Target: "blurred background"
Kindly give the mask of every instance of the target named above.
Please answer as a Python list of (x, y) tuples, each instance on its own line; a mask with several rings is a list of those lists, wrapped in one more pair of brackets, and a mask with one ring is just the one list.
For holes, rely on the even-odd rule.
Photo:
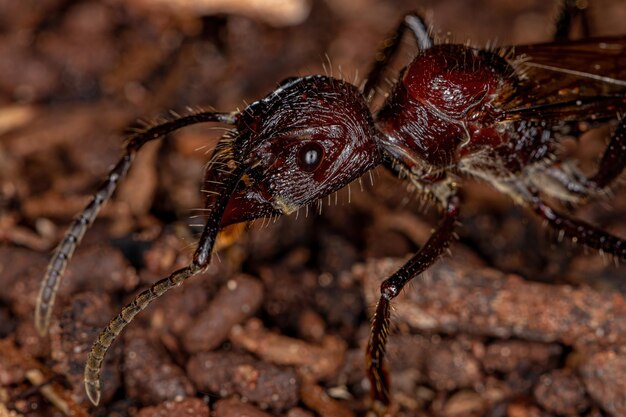
[[(200, 187), (207, 155), (224, 130), (197, 125), (144, 147), (128, 177), (86, 238), (63, 284), (50, 338), (38, 338), (32, 324), (33, 305), (50, 251), (119, 156), (126, 130), (188, 108), (240, 109), (269, 93), (286, 77), (328, 73), (361, 84), (378, 48), (408, 10), (422, 12), (437, 38), (481, 47), (550, 41), (560, 2), (540, 0), (314, 0), (99, 0), (0, 0), (0, 389), (0, 416), (86, 415), (90, 412), (82, 391), (82, 363), (98, 329), (141, 288), (189, 260), (202, 223)], [(400, 182), (377, 170), (373, 186), (352, 184), (351, 205), (346, 190), (320, 214), (281, 219), (267, 226), (259, 222), (226, 251), (205, 275), (154, 304), (111, 352), (102, 406), (93, 415), (143, 416), (174, 415), (256, 416), (281, 415), (292, 417), (362, 415), (368, 404), (367, 385), (363, 373), (363, 345), (367, 337), (369, 312), (379, 281), (391, 271), (383, 259), (404, 257), (418, 249), (437, 220), (437, 212), (418, 210), (420, 204)], [(509, 320), (477, 324), (447, 301), (451, 288), (434, 286), (431, 299), (406, 299), (391, 346), (398, 415), (495, 416), (626, 415), (626, 357), (619, 354), (626, 329), (618, 318), (623, 309), (624, 271), (597, 255), (557, 241), (528, 213), (483, 186), (468, 185), (460, 241), (442, 268), (431, 277), (493, 272), (505, 283), (500, 286), (477, 274), (486, 292), (475, 296), (487, 303), (501, 290), (533, 297), (507, 300)], [(597, 36), (625, 35), (626, 5), (623, 0), (587, 0), (591, 32)], [(626, 237), (626, 198), (581, 207), (576, 215)], [(562, 151), (581, 158), (581, 167), (591, 171), (611, 129), (605, 126), (580, 142), (565, 140)], [(545, 307), (563, 323), (533, 327), (535, 313)], [(427, 322), (424, 314), (455, 317), (455, 325)], [(415, 50), (409, 38), (395, 67), (405, 64)], [(224, 286), (248, 289), (233, 300), (220, 292)], [(249, 315), (228, 313), (243, 300), (251, 305)], [(272, 341), (278, 350), (269, 353), (253, 343), (255, 339)], [(289, 346), (303, 349), (299, 358), (288, 359)], [(473, 288), (460, 286), (458, 299), (468, 298)], [(330, 362), (329, 369), (316, 369), (318, 362)], [(408, 291), (420, 292), (420, 283)]]

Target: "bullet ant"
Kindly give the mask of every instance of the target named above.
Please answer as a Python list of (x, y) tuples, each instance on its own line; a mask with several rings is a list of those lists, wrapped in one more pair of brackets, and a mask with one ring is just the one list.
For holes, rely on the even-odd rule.
[[(128, 138), (124, 154), (82, 212), (76, 217), (52, 258), (41, 286), (36, 311), (36, 326), (43, 335), (47, 330), (54, 300), (65, 267), (84, 234), (128, 170), (137, 152), (145, 143), (192, 124), (212, 122), (233, 126), (216, 146), (205, 174), (207, 220), (191, 264), (172, 273), (135, 297), (101, 332), (89, 355), (85, 370), (85, 387), (90, 400), (97, 405), (100, 397), (100, 372), (105, 353), (120, 333), (148, 304), (208, 266), (219, 230), (227, 226), (263, 217), (289, 214), (336, 191), (380, 164), (409, 183), (419, 194), (436, 202), (443, 212), (443, 219), (426, 243), (403, 267), (382, 283), (366, 354), (366, 363), (375, 414), (383, 415), (391, 401), (384, 357), (390, 319), (390, 304), (406, 284), (433, 264), (450, 244), (461, 209), (460, 180), (469, 177), (484, 181), (542, 217), (548, 225), (572, 240), (626, 261), (626, 241), (556, 210), (543, 200), (547, 196), (571, 204), (601, 195), (621, 173), (626, 163), (626, 119), (622, 116), (626, 111), (626, 37), (567, 40), (575, 12), (566, 5), (559, 19), (554, 42), (488, 50), (453, 44), (435, 44), (421, 16), (412, 13), (405, 17), (371, 69), (362, 90), (343, 80), (319, 75), (288, 79), (269, 95), (240, 111), (228, 113), (204, 111), (182, 116), (148, 128)], [(563, 135), (579, 135), (581, 122), (593, 125), (617, 121), (617, 126), (593, 176), (587, 178), (572, 164), (554, 157), (555, 145)], [(398, 50), (402, 37), (408, 30), (418, 45), (417, 57), (403, 70), (381, 108), (373, 115), (369, 107), (383, 72)]]

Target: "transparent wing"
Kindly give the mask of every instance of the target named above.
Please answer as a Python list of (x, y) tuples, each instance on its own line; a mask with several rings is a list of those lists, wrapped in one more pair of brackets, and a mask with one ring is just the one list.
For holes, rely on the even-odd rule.
[(563, 43), (551, 43), (516, 46), (509, 49), (506, 58), (514, 67), (519, 78), (519, 85), (500, 105), (501, 113), (499, 119), (503, 121), (526, 119), (531, 120), (586, 121), (602, 121), (616, 118), (618, 113), (626, 113), (626, 36), (617, 38), (600, 38)]

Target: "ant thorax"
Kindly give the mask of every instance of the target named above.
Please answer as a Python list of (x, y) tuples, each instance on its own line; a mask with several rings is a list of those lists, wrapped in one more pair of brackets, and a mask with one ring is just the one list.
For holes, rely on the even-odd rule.
[(496, 128), (493, 122), (497, 110), (496, 99), (501, 98), (514, 82), (513, 69), (504, 59), (494, 52), (480, 50), (460, 45), (443, 44), (435, 46), (419, 54), (403, 71), (391, 94), (377, 115), (377, 122), (381, 130), (394, 145), (411, 151), (425, 163), (440, 168), (449, 167), (466, 154), (475, 152), (486, 146), (497, 147), (507, 140), (506, 134)]

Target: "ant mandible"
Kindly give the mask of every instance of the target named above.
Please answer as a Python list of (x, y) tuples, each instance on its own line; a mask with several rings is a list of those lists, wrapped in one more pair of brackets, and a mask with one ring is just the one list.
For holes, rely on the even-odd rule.
[[(46, 333), (62, 273), (82, 237), (129, 168), (138, 150), (146, 143), (190, 124), (213, 122), (234, 126), (217, 144), (205, 174), (207, 220), (191, 264), (172, 273), (135, 297), (102, 331), (93, 346), (85, 368), (85, 387), (90, 400), (97, 405), (100, 397), (100, 372), (105, 353), (119, 334), (148, 304), (208, 266), (218, 233), (224, 227), (262, 217), (289, 214), (341, 188), (380, 164), (409, 183), (425, 198), (432, 198), (442, 210), (443, 219), (426, 243), (404, 266), (381, 284), (381, 296), (375, 310), (366, 356), (374, 413), (382, 416), (390, 403), (389, 380), (383, 363), (390, 319), (390, 303), (408, 282), (432, 265), (452, 241), (461, 206), (459, 180), (469, 177), (481, 179), (530, 209), (570, 239), (626, 261), (626, 241), (579, 220), (568, 217), (544, 202), (544, 195), (566, 202), (576, 202), (601, 194), (622, 171), (626, 162), (626, 119), (617, 115), (626, 111), (626, 37), (567, 42), (575, 10), (564, 4), (553, 43), (487, 50), (460, 45), (434, 43), (422, 18), (416, 14), (407, 15), (372, 67), (362, 90), (347, 82), (327, 76), (311, 76), (288, 79), (265, 98), (236, 113), (199, 112), (183, 116), (150, 127), (128, 138), (124, 155), (74, 222), (54, 253), (41, 286), (36, 311), (36, 325), (40, 333)], [(580, 122), (604, 123), (620, 120), (594, 176), (587, 178), (572, 164), (554, 157), (555, 143), (561, 135), (580, 135)], [(369, 108), (375, 89), (407, 30), (415, 37), (419, 50), (415, 58), (402, 72), (381, 108), (373, 115)], [(565, 56), (578, 67), (564, 67), (558, 59)]]

